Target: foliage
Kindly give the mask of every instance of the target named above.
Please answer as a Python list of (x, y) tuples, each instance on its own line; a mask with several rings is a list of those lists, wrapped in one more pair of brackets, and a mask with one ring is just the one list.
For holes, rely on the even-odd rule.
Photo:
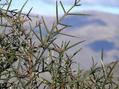
[[(118, 83), (114, 81), (113, 77), (113, 73), (112, 70), (113, 70), (116, 63), (112, 66), (107, 66), (102, 63), (100, 67), (96, 65), (93, 61), (93, 64), (90, 70), (84, 71), (80, 69), (80, 67), (77, 68), (78, 71), (73, 71), (72, 67), (73, 61), (74, 56), (80, 52), (80, 48), (70, 56), (67, 52), (68, 50), (85, 41), (82, 41), (78, 42), (71, 45), (69, 41), (63, 42), (60, 46), (56, 41), (57, 37), (58, 39), (58, 35), (64, 35), (72, 37), (76, 37), (74, 36), (62, 33), (63, 30), (70, 27), (71, 26), (61, 23), (64, 18), (69, 15), (84, 15), (86, 14), (75, 13), (71, 13), (71, 11), (74, 7), (79, 6), (80, 6), (79, 2), (81, 1), (79, 0), (75, 0), (74, 4), (72, 6), (69, 10), (65, 10), (64, 6), (62, 2), (56, 2), (56, 20), (51, 26), (51, 28), (48, 27), (44, 18), (43, 16), (40, 21), (34, 26), (33, 27), (31, 23), (33, 18), (29, 15), (32, 9), (26, 14), (22, 13), (22, 11), (27, 2), (27, 0), (25, 3), (19, 11), (15, 10), (11, 10), (9, 9), (12, 2), (12, 0), (11, 0), (6, 4), (1, 4), (0, 9), (0, 63), (0, 89), (118, 89), (119, 87)], [(60, 17), (58, 15), (58, 8), (59, 4), (61, 6), (63, 11), (64, 11), (64, 15)], [(44, 37), (43, 33), (44, 27), (47, 34)], [(30, 27), (26, 28), (26, 23), (28, 24), (29, 22), (29, 26)], [(36, 32), (35, 30), (37, 27), (38, 31)], [(7, 7), (6, 9), (3, 7)], [(102, 57), (100, 58), (103, 58), (103, 54)], [(47, 78), (45, 77), (48, 76)]]

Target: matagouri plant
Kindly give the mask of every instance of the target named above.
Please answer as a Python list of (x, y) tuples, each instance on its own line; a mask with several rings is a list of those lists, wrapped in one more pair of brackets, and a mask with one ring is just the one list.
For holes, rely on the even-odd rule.
[[(67, 51), (72, 48), (82, 43), (83, 41), (78, 42), (74, 44), (70, 44), (70, 41), (62, 42), (60, 46), (59, 44), (55, 42), (58, 37), (58, 35), (64, 35), (72, 37), (76, 37), (71, 35), (66, 34), (62, 34), (65, 29), (70, 27), (69, 25), (61, 23), (63, 19), (67, 16), (72, 15), (85, 15), (87, 14), (73, 13), (70, 11), (75, 7), (80, 6), (80, 0), (75, 0), (72, 6), (69, 10), (65, 10), (63, 3), (60, 1), (56, 1), (56, 20), (49, 26), (48, 27), (45, 20), (42, 16), (38, 23), (37, 21), (34, 27), (31, 23), (32, 21), (32, 16), (30, 15), (31, 9), (29, 11), (26, 15), (22, 12), (24, 7), (27, 3), (27, 0), (25, 3), (19, 11), (15, 9), (11, 10), (10, 9), (10, 5), (11, 7), (12, 0), (8, 0), (10, 1), (4, 4), (0, 4), (0, 89), (119, 89), (119, 85), (117, 80), (116, 82), (113, 77), (113, 70), (116, 64), (116, 61), (112, 66), (103, 64), (103, 54), (102, 57), (102, 62), (101, 66), (97, 66), (93, 59), (93, 62), (91, 69), (86, 71), (80, 69), (80, 67), (77, 68), (77, 71), (73, 71), (72, 67), (73, 61), (74, 56), (80, 52), (81, 48), (77, 50), (71, 55), (68, 54)], [(59, 4), (61, 6), (64, 13), (62, 16), (59, 16), (58, 12), (58, 8)], [(46, 33), (45, 37), (43, 33), (44, 29)], [(36, 33), (35, 29), (39, 29)], [(47, 78), (45, 77), (48, 76)]]

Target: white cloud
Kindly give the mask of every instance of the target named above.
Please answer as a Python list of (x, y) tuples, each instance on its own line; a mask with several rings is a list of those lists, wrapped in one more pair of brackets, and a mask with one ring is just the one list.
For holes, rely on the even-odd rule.
[(118, 6), (119, 8), (118, 0), (81, 0), (82, 3), (87, 4), (94, 4), (101, 5), (114, 6)]
[[(118, 1), (119, 0), (81, 0), (81, 3), (84, 4), (88, 4), (97, 5), (101, 5), (114, 6), (119, 6)], [(56, 2), (57, 1), (61, 1), (66, 4), (72, 4), (75, 0), (41, 0), (44, 2), (51, 4), (55, 4)]]

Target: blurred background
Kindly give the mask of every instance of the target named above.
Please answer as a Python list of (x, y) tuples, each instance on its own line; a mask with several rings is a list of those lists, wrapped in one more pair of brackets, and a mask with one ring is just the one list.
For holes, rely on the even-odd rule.
[[(70, 53), (74, 52), (77, 47), (79, 48), (80, 46), (82, 49), (82, 51), (76, 57), (75, 61), (79, 62), (83, 68), (88, 68), (92, 62), (92, 58), (93, 56), (96, 62), (100, 62), (101, 50), (104, 49), (104, 61), (105, 63), (109, 63), (113, 61), (119, 60), (119, 36), (119, 12), (119, 0), (81, 0), (80, 2), (81, 6), (75, 7), (72, 11), (72, 12), (89, 14), (89, 16), (69, 16), (65, 18), (62, 22), (73, 26), (65, 31), (63, 32), (65, 33), (73, 35), (80, 37), (81, 38), (74, 38), (63, 36), (59, 36), (61, 37), (56, 40), (58, 41), (60, 45), (61, 40), (63, 40), (67, 41), (71, 40), (72, 43), (82, 40), (86, 40), (84, 43), (76, 47), (68, 52)], [(33, 0), (28, 0), (27, 4), (24, 8), (23, 12), (26, 13), (32, 8), (31, 14), (38, 17), (42, 16), (46, 17), (48, 25), (55, 17), (55, 6), (56, 0)], [(26, 1), (27, 0), (12, 0), (12, 4), (10, 8), (11, 9), (17, 9), (19, 10)], [(74, 2), (74, 0), (61, 0), (64, 6), (66, 10), (71, 7)], [(61, 16), (63, 15), (63, 11), (60, 5), (59, 8), (59, 16)], [(0, 4), (4, 3), (7, 1), (5, 0), (1, 0)], [(33, 23), (34, 25), (35, 23), (35, 18), (34, 16)], [(57, 1), (61, 1), (59, 0), (57, 0)]]

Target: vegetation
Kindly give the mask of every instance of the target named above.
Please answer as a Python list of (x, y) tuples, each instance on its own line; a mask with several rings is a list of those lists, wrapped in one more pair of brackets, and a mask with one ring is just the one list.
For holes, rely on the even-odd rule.
[[(80, 52), (80, 48), (75, 52), (71, 55), (69, 55), (67, 51), (72, 48), (85, 41), (81, 41), (71, 45), (70, 41), (62, 42), (60, 46), (59, 44), (55, 42), (58, 37), (58, 35), (64, 35), (72, 37), (76, 37), (71, 35), (70, 35), (62, 33), (65, 29), (70, 27), (71, 26), (61, 23), (61, 22), (66, 16), (71, 15), (84, 15), (86, 14), (75, 13), (71, 13), (71, 11), (74, 7), (79, 6), (80, 6), (79, 2), (81, 1), (79, 0), (75, 0), (74, 4), (72, 4), (72, 6), (69, 10), (65, 10), (64, 6), (62, 2), (56, 2), (56, 19), (53, 24), (49, 27), (48, 27), (44, 18), (43, 16), (40, 21), (34, 26), (31, 25), (32, 19), (30, 15), (30, 13), (32, 9), (26, 14), (22, 13), (22, 11), (27, 2), (27, 1), (19, 11), (15, 10), (9, 10), (12, 0), (11, 0), (6, 4), (1, 4), (0, 7), (0, 89), (119, 89), (119, 85), (117, 80), (116, 82), (113, 77), (113, 70), (116, 64), (116, 61), (112, 66), (103, 64), (103, 51), (102, 54), (102, 62), (101, 66), (97, 66), (93, 59), (93, 63), (91, 69), (86, 71), (82, 70), (81, 70), (79, 66), (75, 72), (72, 68), (74, 55), (75, 56)], [(58, 15), (58, 8), (59, 4), (61, 6), (63, 11), (64, 11), (64, 15), (60, 17)], [(43, 33), (43, 29), (44, 30), (46, 31), (46, 35), (44, 37)], [(35, 29), (39, 29), (36, 33)], [(27, 27), (26, 24), (30, 24)], [(3, 7), (7, 7), (6, 9)], [(47, 78), (45, 77), (48, 76)]]

